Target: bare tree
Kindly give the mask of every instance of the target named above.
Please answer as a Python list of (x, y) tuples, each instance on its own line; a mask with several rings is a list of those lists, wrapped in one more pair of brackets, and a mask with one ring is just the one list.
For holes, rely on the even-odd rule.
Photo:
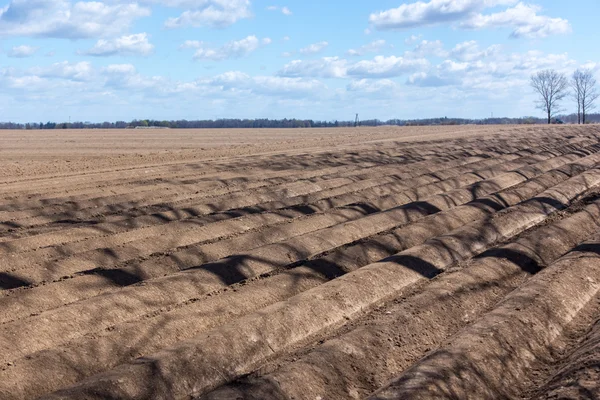
[(596, 85), (596, 81), (591, 70), (584, 69), (575, 71), (572, 78), (571, 85), (574, 91), (574, 96), (577, 101), (578, 107), (578, 122), (585, 124), (587, 112), (594, 108), (594, 103), (600, 95), (597, 90)]
[(577, 104), (577, 116), (578, 120), (577, 123), (581, 125), (581, 84), (580, 73), (582, 73), (578, 70), (573, 73), (572, 79), (570, 83), (573, 90), (573, 98)]
[(531, 85), (539, 95), (540, 99), (538, 103), (538, 107), (547, 113), (548, 123), (549, 125), (553, 116), (559, 111), (558, 104), (567, 94), (568, 82), (564, 74), (563, 74), (551, 69), (541, 71), (531, 76)]

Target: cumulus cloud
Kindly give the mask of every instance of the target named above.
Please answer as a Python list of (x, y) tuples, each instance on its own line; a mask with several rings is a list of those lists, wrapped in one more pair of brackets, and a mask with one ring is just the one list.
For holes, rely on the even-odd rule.
[(183, 44), (178, 47), (181, 49), (197, 49), (203, 46), (203, 42), (202, 41), (194, 40), (186, 40)]
[(155, 93), (162, 93), (174, 90), (174, 85), (167, 79), (163, 77), (157, 76), (146, 77), (138, 73), (135, 67), (131, 64), (112, 64), (99, 70), (99, 75), (103, 85), (113, 89), (123, 89), (140, 91), (147, 90), (151, 90)]
[(325, 88), (323, 83), (314, 79), (309, 79), (274, 76), (251, 76), (242, 72), (236, 71), (232, 71), (221, 74), (201, 82), (221, 87), (224, 90), (244, 90), (255, 94), (290, 97), (301, 97), (313, 94), (317, 90)]
[[(390, 117), (394, 116), (398, 105), (419, 108), (435, 99), (439, 101), (439, 107), (452, 107), (461, 99), (475, 99), (473, 105), (491, 98), (504, 98), (503, 104), (509, 104), (518, 113), (522, 108), (523, 89), (533, 71), (550, 67), (563, 72), (571, 72), (582, 63), (576, 63), (566, 54), (551, 54), (535, 51), (511, 54), (505, 51), (492, 51), (473, 42), (464, 42), (448, 51), (448, 59), (433, 64), (425, 59), (402, 57), (376, 57), (362, 61), (332, 57), (315, 60), (292, 60), (275, 76), (253, 75), (246, 72), (234, 71), (197, 79), (179, 81), (165, 77), (142, 74), (130, 63), (94, 67), (91, 63), (63, 62), (32, 68), (0, 68), (0, 85), (6, 98), (22, 98), (28, 101), (28, 112), (34, 109), (36, 102), (64, 104), (70, 101), (81, 105), (88, 98), (101, 98), (103, 93), (112, 93), (111, 99), (129, 100), (140, 110), (148, 110), (149, 103), (157, 104), (157, 110), (164, 110), (164, 104), (171, 104), (179, 110), (191, 104), (204, 104), (210, 111), (214, 101), (224, 105), (221, 116), (231, 115), (231, 110), (247, 110), (251, 113), (260, 115), (262, 107), (272, 107), (275, 101), (302, 102), (308, 104), (306, 111), (312, 114), (322, 108), (328, 109), (354, 107), (353, 99), (359, 99), (361, 111), (372, 107), (375, 113), (391, 113)], [(198, 51), (203, 42), (189, 41), (182, 46)], [(325, 79), (341, 79), (335, 82), (336, 88), (328, 88)], [(449, 99), (438, 93), (456, 96)], [(107, 107), (114, 107), (114, 103), (106, 103)], [(411, 101), (402, 102), (404, 96)], [(251, 107), (256, 103), (260, 109)], [(460, 104), (470, 104), (461, 100)], [(392, 97), (394, 101), (386, 103)]]
[(189, 8), (178, 17), (169, 18), (165, 23), (165, 27), (171, 29), (189, 26), (196, 27), (201, 27), (206, 26), (214, 28), (225, 28), (243, 19), (249, 18), (253, 15), (250, 10), (250, 0), (198, 0), (194, 1), (190, 0), (162, 0), (156, 0), (159, 2), (172, 7)]
[(285, 65), (278, 73), (280, 76), (297, 77), (347, 78), (345, 77), (368, 78), (387, 78), (400, 76), (409, 72), (428, 67), (429, 63), (426, 59), (409, 59), (401, 57), (389, 56), (391, 57), (377, 56), (373, 59), (350, 63), (346, 60), (338, 57), (325, 57), (319, 60), (295, 60)]
[(283, 14), (288, 16), (293, 14), (289, 8), (284, 6), (285, 7), (281, 7), (273, 5), (272, 6), (268, 6), (266, 9), (270, 11), (279, 11)]
[(29, 74), (39, 77), (46, 78), (57, 78), (78, 81), (90, 81), (94, 76), (94, 71), (91, 62), (81, 62), (73, 63), (66, 61), (63, 62), (55, 63), (49, 66), (43, 67), (35, 67), (28, 70)]
[(455, 86), (467, 91), (486, 90), (496, 90), (503, 93), (509, 88), (526, 85), (531, 74), (541, 69), (552, 68), (567, 73), (575, 69), (576, 63), (565, 54), (547, 54), (537, 51), (508, 54), (498, 51), (498, 46), (491, 46), (484, 50), (480, 50), (476, 42), (459, 43), (450, 53), (454, 60), (445, 60), (437, 65), (416, 72), (407, 79), (407, 84), (424, 87)]
[(105, 72), (109, 74), (123, 74), (127, 75), (135, 73), (136, 69), (135, 68), (132, 64), (112, 64), (102, 69), (104, 73)]
[(128, 35), (108, 40), (104, 39), (100, 39), (93, 47), (81, 53), (84, 54), (94, 56), (132, 55), (139, 55), (146, 56), (151, 54), (154, 50), (154, 46), (148, 40), (148, 35), (145, 33)]
[(320, 52), (328, 46), (330, 44), (326, 41), (320, 41), (322, 42), (315, 43), (308, 46), (304, 48), (300, 49), (300, 53), (303, 54), (315, 54)]
[(449, 56), (454, 59), (461, 61), (466, 61), (481, 60), (488, 57), (496, 55), (500, 51), (501, 47), (500, 45), (493, 45), (481, 51), (478, 44), (475, 40), (463, 42), (458, 44), (450, 51)]
[(368, 21), (377, 29), (385, 30), (409, 28), (458, 21), (469, 17), (474, 13), (482, 10), (487, 7), (515, 4), (515, 0), (431, 0), (428, 2), (418, 1), (414, 3), (404, 4), (396, 8), (371, 14)]
[(39, 47), (32, 46), (26, 45), (19, 45), (21, 46), (16, 46), (11, 49), (7, 54), (9, 57), (16, 58), (24, 58), (29, 57), (35, 54), (39, 49)]
[(444, 50), (444, 44), (439, 40), (433, 41), (423, 40), (411, 51), (406, 53), (406, 56), (413, 58), (421, 58), (429, 56), (441, 57), (443, 58), (448, 56), (448, 52)]
[(279, 71), (278, 75), (284, 77), (312, 77), (335, 78), (342, 78), (346, 76), (348, 63), (346, 60), (335, 57), (327, 57), (317, 60), (311, 60), (307, 61), (303, 60), (294, 60), (287, 64)]
[(422, 69), (428, 66), (429, 62), (425, 59), (409, 59), (402, 57), (391, 56), (387, 57), (381, 56), (377, 56), (372, 60), (362, 60), (350, 66), (347, 72), (349, 76), (375, 77), (384, 78), (397, 77), (416, 70)]
[(385, 46), (386, 42), (385, 40), (377, 40), (362, 46), (356, 49), (351, 49), (346, 52), (347, 55), (352, 56), (361, 56), (367, 53), (376, 52), (380, 50)]
[(135, 3), (115, 4), (107, 4), (99, 2), (81, 2), (72, 3), (66, 0), (14, 0), (0, 10), (0, 36), (23, 36), (77, 39), (109, 36), (121, 33), (129, 28), (134, 20), (150, 15), (150, 10)]
[(411, 35), (411, 36), (406, 39), (405, 39), (404, 43), (407, 45), (411, 46), (417, 43), (422, 37), (422, 35)]
[[(414, 3), (404, 4), (396, 8), (371, 14), (369, 20), (372, 26), (381, 30), (394, 30), (446, 23), (458, 23), (458, 27), (465, 29), (505, 28), (513, 29), (510, 37), (517, 38), (542, 38), (550, 35), (567, 33), (571, 31), (570, 23), (564, 19), (538, 15), (542, 8), (538, 6), (525, 4), (516, 0), (431, 0), (427, 2), (419, 1)], [(484, 14), (485, 9), (498, 6), (514, 6), (492, 14)]]
[(240, 58), (245, 57), (254, 52), (262, 46), (265, 46), (273, 42), (270, 38), (264, 38), (259, 40), (254, 34), (243, 39), (235, 41), (231, 41), (218, 48), (214, 48), (200, 41), (189, 40), (183, 43), (179, 48), (186, 49), (197, 49), (194, 55), (194, 59), (201, 60), (220, 61), (233, 58)]
[(395, 90), (397, 88), (397, 84), (393, 81), (388, 79), (381, 79), (377, 80), (369, 79), (352, 80), (346, 87), (348, 91), (359, 92), (371, 93), (388, 92)]
[(538, 15), (537, 13), (541, 11), (541, 7), (534, 5), (528, 5), (520, 3), (513, 7), (504, 11), (487, 15), (478, 14), (473, 16), (468, 20), (461, 23), (460, 27), (467, 29), (500, 28), (506, 27), (513, 29), (510, 37), (517, 38), (525, 37), (528, 38), (543, 38), (551, 35), (568, 33), (572, 30), (568, 21), (564, 19)]
[(444, 78), (436, 74), (432, 74), (424, 72), (419, 72), (411, 75), (407, 80), (407, 84), (422, 87), (440, 87), (454, 85), (460, 82), (456, 79), (450, 78)]

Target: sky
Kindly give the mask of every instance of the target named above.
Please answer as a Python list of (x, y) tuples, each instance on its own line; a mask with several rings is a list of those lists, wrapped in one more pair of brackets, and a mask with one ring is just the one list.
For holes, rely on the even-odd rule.
[[(15, 0), (0, 3), (0, 120), (19, 122), (108, 121), (140, 119), (294, 118), (321, 120), (353, 120), (356, 112), (363, 119), (406, 119), (440, 117), (484, 118), (490, 116), (544, 116), (535, 106), (535, 96), (529, 85), (530, 75), (548, 67), (570, 75), (578, 68), (587, 68), (600, 77), (600, 54), (597, 50), (599, 0), (423, 0), (419, 1), (377, 0), (368, 1), (262, 0), (129, 0), (121, 1)], [(567, 113), (574, 110), (574, 102), (566, 98), (562, 105)]]

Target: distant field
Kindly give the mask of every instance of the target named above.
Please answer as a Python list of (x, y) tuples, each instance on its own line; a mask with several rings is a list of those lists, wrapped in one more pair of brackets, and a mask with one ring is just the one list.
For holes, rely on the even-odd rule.
[(582, 392), (600, 393), (600, 288), (600, 126), (459, 126), (446, 127), (268, 130), (106, 130), (0, 131), (0, 399), (34, 399), (415, 399), (580, 398)]
[(512, 127), (492, 127), (458, 126), (454, 127), (371, 127), (329, 129), (275, 129), (163, 130), (50, 130), (14, 131), (0, 130), (0, 156), (3, 162), (0, 166), (0, 177), (21, 176), (79, 171), (83, 169), (109, 169), (119, 166), (149, 165), (236, 156), (243, 156), (274, 152), (294, 153), (309, 150), (321, 151), (369, 141), (418, 141), (486, 135), (493, 132), (511, 131)]

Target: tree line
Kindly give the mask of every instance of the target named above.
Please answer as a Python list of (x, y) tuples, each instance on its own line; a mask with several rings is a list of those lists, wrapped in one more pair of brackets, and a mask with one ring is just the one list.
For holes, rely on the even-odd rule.
[(579, 69), (574, 72), (570, 79), (564, 74), (552, 69), (549, 69), (538, 72), (531, 76), (530, 84), (539, 97), (537, 107), (546, 113), (548, 124), (552, 123), (552, 120), (559, 112), (564, 111), (559, 104), (567, 97), (571, 97), (576, 102), (577, 116), (577, 123), (584, 124), (591, 121), (588, 118), (589, 112), (595, 108), (595, 103), (600, 95), (597, 89), (597, 83), (591, 70), (587, 69)]
[[(58, 123), (54, 122), (26, 123), (0, 122), (0, 129), (104, 129), (147, 128), (197, 129), (274, 128), (318, 128), (355, 127), (355, 121), (327, 121), (292, 119), (229, 119), (207, 120), (170, 120), (172, 121), (147, 119), (141, 120), (93, 123), (89, 122), (66, 122)], [(406, 120), (402, 119), (381, 120), (377, 119), (362, 120), (359, 126), (371, 126), (371, 127), (388, 125), (397, 126), (424, 126), (447, 125), (465, 125), (469, 124), (482, 125), (521, 124), (544, 124), (548, 121), (544, 118), (531, 117), (511, 118), (502, 117), (479, 119), (471, 119), (441, 117), (437, 118), (417, 119)], [(581, 114), (573, 114), (569, 115), (557, 115), (562, 121), (572, 123), (581, 122)], [(585, 122), (600, 122), (600, 114), (587, 114), (587, 107), (585, 117)]]

